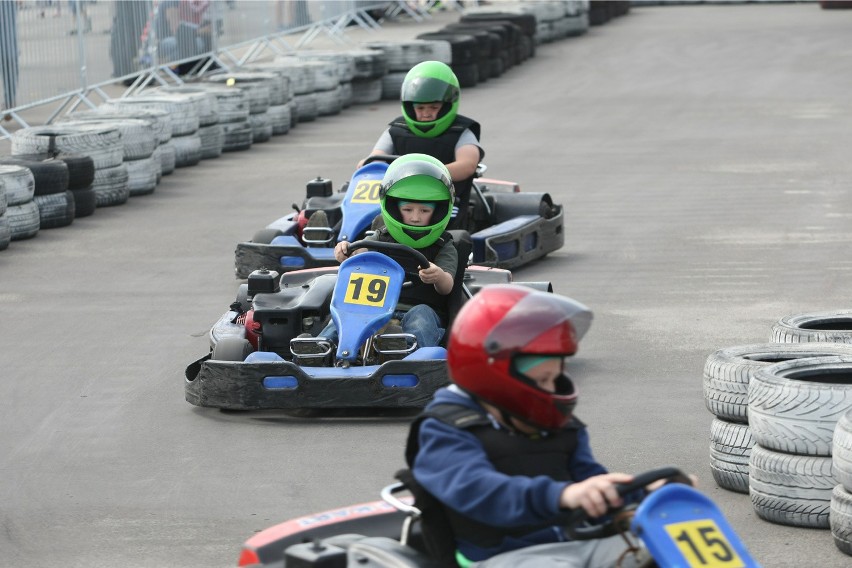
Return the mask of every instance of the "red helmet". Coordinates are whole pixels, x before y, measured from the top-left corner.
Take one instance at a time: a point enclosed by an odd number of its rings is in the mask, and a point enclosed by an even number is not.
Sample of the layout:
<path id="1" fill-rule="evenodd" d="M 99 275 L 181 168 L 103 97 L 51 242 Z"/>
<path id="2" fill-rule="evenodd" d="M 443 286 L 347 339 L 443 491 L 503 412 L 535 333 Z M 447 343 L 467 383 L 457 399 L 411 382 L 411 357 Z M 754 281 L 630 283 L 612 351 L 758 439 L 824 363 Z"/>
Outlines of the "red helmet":
<path id="1" fill-rule="evenodd" d="M 579 341 L 591 325 L 592 313 L 586 306 L 569 298 L 517 285 L 492 285 L 485 287 L 463 306 L 452 325 L 448 345 L 448 367 L 452 381 L 470 394 L 529 424 L 547 430 L 556 430 L 567 424 L 577 400 L 577 391 L 565 373 L 557 380 L 556 392 L 552 393 L 540 388 L 515 367 L 518 356 L 543 355 L 567 357 L 576 353 Z"/>

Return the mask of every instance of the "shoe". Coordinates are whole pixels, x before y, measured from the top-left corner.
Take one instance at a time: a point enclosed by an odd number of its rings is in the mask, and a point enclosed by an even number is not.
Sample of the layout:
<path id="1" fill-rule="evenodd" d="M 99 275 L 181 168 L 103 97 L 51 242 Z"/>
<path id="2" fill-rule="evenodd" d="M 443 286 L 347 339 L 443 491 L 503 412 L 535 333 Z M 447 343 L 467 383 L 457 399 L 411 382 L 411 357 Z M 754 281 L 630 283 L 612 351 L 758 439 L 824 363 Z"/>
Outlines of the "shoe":
<path id="1" fill-rule="evenodd" d="M 329 244 L 332 240 L 331 229 L 326 212 L 321 210 L 317 210 L 312 214 L 303 230 L 303 239 L 307 244 L 316 246 Z"/>

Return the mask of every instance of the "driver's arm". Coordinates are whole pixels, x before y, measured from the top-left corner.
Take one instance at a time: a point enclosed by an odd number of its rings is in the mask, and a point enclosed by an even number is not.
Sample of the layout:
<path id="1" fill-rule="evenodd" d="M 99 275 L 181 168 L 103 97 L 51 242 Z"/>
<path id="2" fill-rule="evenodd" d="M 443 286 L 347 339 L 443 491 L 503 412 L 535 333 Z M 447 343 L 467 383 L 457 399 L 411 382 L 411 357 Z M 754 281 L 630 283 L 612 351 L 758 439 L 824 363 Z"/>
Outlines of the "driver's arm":
<path id="1" fill-rule="evenodd" d="M 479 163 L 481 155 L 480 148 L 472 144 L 467 144 L 457 148 L 455 154 L 455 161 L 445 165 L 450 173 L 453 181 L 458 181 L 467 179 L 473 176 Z"/>

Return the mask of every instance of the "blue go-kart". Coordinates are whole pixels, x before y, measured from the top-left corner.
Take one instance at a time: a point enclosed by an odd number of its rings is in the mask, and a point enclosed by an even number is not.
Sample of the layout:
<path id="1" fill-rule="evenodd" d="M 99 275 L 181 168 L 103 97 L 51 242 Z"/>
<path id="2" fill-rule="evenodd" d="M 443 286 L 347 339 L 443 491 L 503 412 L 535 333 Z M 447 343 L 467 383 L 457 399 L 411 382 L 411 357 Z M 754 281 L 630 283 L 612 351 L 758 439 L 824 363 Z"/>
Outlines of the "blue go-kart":
<path id="1" fill-rule="evenodd" d="M 365 160 L 365 165 L 357 169 L 343 189 L 334 194 L 330 180 L 320 178 L 308 182 L 305 201 L 300 209 L 294 204 L 296 211 L 278 219 L 256 232 L 251 241 L 238 243 L 235 252 L 235 274 L 243 280 L 254 270 L 265 268 L 282 273 L 300 269 L 337 266 L 332 250 L 336 242 L 360 240 L 372 229 L 374 220 L 380 215 L 379 188 L 387 166 L 399 156 L 392 155 L 372 155 Z M 471 234 L 472 249 L 470 259 L 473 264 L 512 269 L 542 257 L 562 247 L 564 239 L 562 206 L 554 205 L 548 193 L 522 193 L 517 183 L 479 177 L 474 181 L 469 205 L 468 227 L 458 228 Z M 326 223 L 313 227 L 310 220 L 317 211 L 325 212 Z M 486 167 L 481 164 L 476 175 L 484 174 Z"/>
<path id="2" fill-rule="evenodd" d="M 240 287 L 236 300 L 210 331 L 210 353 L 189 365 L 185 373 L 185 399 L 193 405 L 234 410 L 265 409 L 370 408 L 422 408 L 438 388 L 448 383 L 445 347 L 417 345 L 415 335 L 387 331 L 386 324 L 390 323 L 403 285 L 407 280 L 416 278 L 417 267 L 429 264 L 419 251 L 400 244 L 364 240 L 351 243 L 353 249 L 364 248 L 369 250 L 351 257 L 338 266 L 300 270 L 282 274 L 264 269 L 253 271 Z M 454 288 L 448 298 L 450 320 L 468 297 L 486 284 L 511 283 L 510 271 L 466 266 L 462 259 L 456 273 Z M 336 346 L 316 335 L 333 319 L 340 335 Z M 464 232 L 455 232 L 453 242 L 463 260 L 472 246 Z M 539 290 L 553 291 L 549 283 L 525 283 Z"/>
<path id="3" fill-rule="evenodd" d="M 293 519 L 266 529 L 249 538 L 243 545 L 238 562 L 239 567 L 259 566 L 282 568 L 292 567 L 435 568 L 439 566 L 427 553 L 420 529 L 421 512 L 413 504 L 413 498 L 397 496 L 407 488 L 400 482 L 382 489 L 382 500 L 360 504 Z M 564 528 L 575 539 L 591 539 L 621 534 L 625 542 L 625 555 L 642 567 L 679 568 L 750 568 L 759 567 L 717 506 L 702 493 L 688 485 L 689 479 L 677 468 L 667 467 L 637 475 L 632 483 L 619 486 L 619 494 L 626 495 L 662 478 L 671 482 L 651 493 L 639 504 L 611 511 L 602 524 L 591 524 L 583 510 L 566 512 Z"/>

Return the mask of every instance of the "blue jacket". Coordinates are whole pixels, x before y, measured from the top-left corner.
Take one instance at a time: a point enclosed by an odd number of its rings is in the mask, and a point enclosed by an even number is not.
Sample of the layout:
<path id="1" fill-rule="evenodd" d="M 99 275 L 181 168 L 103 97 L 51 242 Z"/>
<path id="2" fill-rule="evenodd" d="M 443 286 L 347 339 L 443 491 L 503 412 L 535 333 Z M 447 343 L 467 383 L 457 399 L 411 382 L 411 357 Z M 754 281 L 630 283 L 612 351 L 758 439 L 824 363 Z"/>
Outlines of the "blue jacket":
<path id="1" fill-rule="evenodd" d="M 560 495 L 568 483 L 556 481 L 546 476 L 528 477 L 506 475 L 497 471 L 488 459 L 478 439 L 469 432 L 452 427 L 433 418 L 427 418 L 420 426 L 419 437 L 420 449 L 415 459 L 413 469 L 414 476 L 421 485 L 446 506 L 474 520 L 494 526 L 507 527 L 544 524 L 564 513 L 559 506 Z M 460 540 L 457 544 L 460 551 L 468 559 L 478 561 L 503 552 L 537 544 L 564 541 L 566 537 L 560 527 L 554 526 L 525 535 L 521 538 L 506 538 L 499 548 L 485 549 Z M 574 481 L 579 481 L 608 472 L 592 455 L 588 433 L 583 426 L 578 433 L 578 445 L 573 455 L 567 457 L 569 470 Z M 427 408 L 439 404 L 456 404 L 485 413 L 480 405 L 455 386 L 439 389 Z"/>

